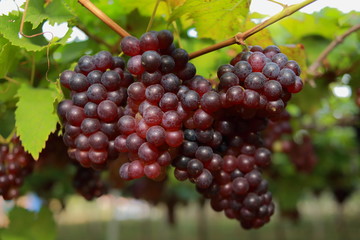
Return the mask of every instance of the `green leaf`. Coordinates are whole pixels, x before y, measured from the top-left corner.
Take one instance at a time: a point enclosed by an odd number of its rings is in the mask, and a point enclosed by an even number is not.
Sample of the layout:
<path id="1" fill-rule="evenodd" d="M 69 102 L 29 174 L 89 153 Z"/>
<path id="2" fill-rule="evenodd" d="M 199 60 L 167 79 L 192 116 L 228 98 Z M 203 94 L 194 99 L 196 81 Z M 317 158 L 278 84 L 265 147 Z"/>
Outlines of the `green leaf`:
<path id="1" fill-rule="evenodd" d="M 169 20 L 170 23 L 184 15 L 186 15 L 193 20 L 193 24 L 198 32 L 199 37 L 205 38 L 209 38 L 217 40 L 226 38 L 234 35 L 242 30 L 241 28 L 249 11 L 250 0 L 210 0 L 188 0 L 181 6 L 175 9 Z"/>
<path id="2" fill-rule="evenodd" d="M 9 42 L 0 48 L 0 78 L 6 76 L 9 70 L 15 62 L 18 56 L 17 53 L 18 48 L 13 46 L 12 46 L 10 42 Z"/>
<path id="3" fill-rule="evenodd" d="M 0 17 L 0 34 L 9 41 L 10 41 L 12 45 L 21 47 L 29 51 L 39 51 L 49 46 L 47 41 L 42 35 L 34 37 L 22 37 L 24 36 L 19 37 L 19 34 L 21 22 L 21 15 L 8 14 L 8 16 L 4 15 Z M 36 34 L 41 32 L 41 25 L 37 26 L 37 31 L 31 31 L 32 26 L 29 22 L 25 22 L 24 27 L 24 33 L 28 35 Z M 66 41 L 70 36 L 72 29 L 69 29 L 65 36 L 61 40 L 57 41 L 52 41 L 51 46 L 58 44 L 64 45 Z"/>
<path id="4" fill-rule="evenodd" d="M 3 231 L 1 238 L 3 240 L 41 240 L 39 239 L 47 240 L 51 240 L 56 239 L 56 225 L 51 211 L 47 208 L 43 207 L 38 213 L 29 211 L 23 208 L 16 207 L 11 210 L 9 216 L 10 220 L 10 224 L 8 228 Z"/>
<path id="5" fill-rule="evenodd" d="M 26 15 L 25 21 L 31 22 L 33 26 L 33 29 L 37 27 L 45 20 L 49 20 L 49 22 L 52 26 L 55 23 L 61 23 L 66 22 L 74 17 L 67 9 L 63 4 L 63 1 L 52 1 L 48 4 L 44 4 L 44 0 L 31 0 L 29 3 L 28 9 Z"/>
<path id="6" fill-rule="evenodd" d="M 15 113 L 17 133 L 19 135 L 25 150 L 29 152 L 33 157 L 33 158 L 38 160 L 39 154 L 44 147 L 49 135 L 55 131 L 58 119 L 53 103 L 60 97 L 57 91 L 53 89 L 44 89 L 34 88 L 24 84 L 19 89 L 17 95 L 19 99 Z"/>

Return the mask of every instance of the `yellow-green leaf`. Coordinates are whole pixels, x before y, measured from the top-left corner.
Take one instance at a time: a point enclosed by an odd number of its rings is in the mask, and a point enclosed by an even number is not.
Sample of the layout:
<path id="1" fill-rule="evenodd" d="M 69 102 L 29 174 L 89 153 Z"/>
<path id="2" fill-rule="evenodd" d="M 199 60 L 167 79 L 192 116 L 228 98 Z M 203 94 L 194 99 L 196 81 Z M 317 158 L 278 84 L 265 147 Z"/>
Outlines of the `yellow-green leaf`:
<path id="1" fill-rule="evenodd" d="M 17 133 L 19 135 L 25 150 L 29 152 L 33 157 L 33 158 L 38 160 L 39 154 L 44 147 L 49 135 L 54 132 L 55 132 L 58 119 L 53 103 L 58 97 L 59 93 L 53 89 L 46 89 L 34 88 L 23 83 L 16 94 L 19 99 L 17 103 L 17 108 L 15 112 L 15 116 Z"/>

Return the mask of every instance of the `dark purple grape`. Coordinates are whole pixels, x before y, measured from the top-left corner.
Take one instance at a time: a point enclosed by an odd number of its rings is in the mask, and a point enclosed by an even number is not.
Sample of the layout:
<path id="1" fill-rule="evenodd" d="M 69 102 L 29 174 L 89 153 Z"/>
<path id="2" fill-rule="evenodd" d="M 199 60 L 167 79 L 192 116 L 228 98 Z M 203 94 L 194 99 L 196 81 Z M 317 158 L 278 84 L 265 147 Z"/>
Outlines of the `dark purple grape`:
<path id="1" fill-rule="evenodd" d="M 267 58 L 272 59 L 272 57 L 276 54 L 280 53 L 281 52 L 279 48 L 277 46 L 271 45 L 267 47 L 266 47 L 263 52 Z"/>
<path id="2" fill-rule="evenodd" d="M 161 62 L 159 70 L 164 74 L 172 72 L 175 67 L 175 62 L 173 58 L 171 56 L 167 55 L 162 55 L 161 58 Z"/>
<path id="3" fill-rule="evenodd" d="M 277 81 L 273 80 L 268 80 L 270 81 L 265 82 L 263 91 L 265 96 L 266 96 L 268 100 L 275 100 L 280 98 L 282 93 L 282 88 L 281 84 Z"/>
<path id="4" fill-rule="evenodd" d="M 153 126 L 149 128 L 146 133 L 146 140 L 150 143 L 154 144 L 156 146 L 160 146 L 164 144 L 165 142 L 165 134 L 166 132 L 164 128 L 160 126 Z"/>
<path id="5" fill-rule="evenodd" d="M 238 77 L 240 81 L 244 81 L 245 78 L 252 72 L 252 68 L 248 61 L 238 61 L 234 66 L 234 68 L 233 73 Z"/>
<path id="6" fill-rule="evenodd" d="M 294 72 L 291 69 L 287 68 L 283 68 L 280 72 L 277 79 L 283 87 L 287 87 L 295 84 L 296 76 Z"/>
<path id="7" fill-rule="evenodd" d="M 145 100 L 145 92 L 146 88 L 143 83 L 139 82 L 134 82 L 128 87 L 127 92 L 128 96 L 132 99 L 136 101 L 141 101 Z"/>
<path id="8" fill-rule="evenodd" d="M 107 90 L 111 91 L 118 90 L 119 86 L 120 88 L 120 83 L 121 79 L 119 75 L 116 71 L 110 70 L 103 73 L 101 78 L 101 82 Z"/>
<path id="9" fill-rule="evenodd" d="M 262 73 L 258 72 L 253 72 L 248 75 L 245 80 L 244 83 L 245 88 L 252 89 L 252 90 L 261 91 L 263 87 L 266 80 L 266 78 Z"/>
<path id="10" fill-rule="evenodd" d="M 247 193 L 249 189 L 249 184 L 246 178 L 242 177 L 236 177 L 232 182 L 232 190 L 237 194 L 243 195 Z"/>
<path id="11" fill-rule="evenodd" d="M 179 101 L 176 94 L 169 92 L 168 92 L 164 94 L 160 100 L 159 105 L 162 111 L 176 110 L 178 106 L 179 102 Z"/>
<path id="12" fill-rule="evenodd" d="M 86 116 L 86 117 L 90 117 L 94 118 L 98 117 L 97 113 L 97 109 L 98 105 L 92 102 L 88 102 L 84 107 L 84 112 Z"/>
<path id="13" fill-rule="evenodd" d="M 175 62 L 175 67 L 178 69 L 180 69 L 186 66 L 186 65 L 189 60 L 189 56 L 187 52 L 184 49 L 178 48 L 171 52 L 171 55 Z"/>
<path id="14" fill-rule="evenodd" d="M 92 84 L 87 90 L 86 95 L 90 102 L 97 103 L 97 104 L 106 99 L 107 95 L 107 91 L 105 87 L 101 84 L 95 83 L 97 84 Z"/>
<path id="15" fill-rule="evenodd" d="M 65 70 L 67 71 L 62 72 L 60 76 L 60 83 L 65 87 L 69 89 L 70 89 L 70 80 L 73 76 L 74 74 L 75 76 L 75 72 L 70 70 Z"/>
<path id="16" fill-rule="evenodd" d="M 78 92 L 82 92 L 87 90 L 87 89 L 90 85 L 90 84 L 86 76 L 81 73 L 77 73 L 73 75 L 69 82 L 69 83 L 71 90 Z"/>
<path id="17" fill-rule="evenodd" d="M 89 135 L 97 131 L 101 128 L 101 125 L 99 120 L 95 118 L 86 118 L 82 121 L 81 125 L 81 129 L 82 131 L 85 135 Z"/>
<path id="18" fill-rule="evenodd" d="M 129 56 L 135 56 L 140 54 L 140 41 L 136 38 L 132 36 L 125 36 L 127 37 L 123 38 L 120 45 L 122 50 L 124 53 L 125 54 Z"/>
<path id="19" fill-rule="evenodd" d="M 114 56 L 113 58 L 113 62 L 112 69 L 116 68 L 120 68 L 124 70 L 125 68 L 125 62 L 123 58 L 122 57 Z"/>
<path id="20" fill-rule="evenodd" d="M 179 78 L 174 74 L 172 73 L 168 73 L 170 74 L 163 75 L 160 82 L 163 87 L 164 88 L 166 92 L 170 92 L 177 93 L 181 84 L 181 82 Z"/>
<path id="21" fill-rule="evenodd" d="M 148 101 L 152 103 L 156 103 L 157 104 L 161 100 L 163 96 L 165 91 L 163 87 L 159 84 L 155 84 L 147 87 L 145 91 L 145 96 Z"/>
<path id="22" fill-rule="evenodd" d="M 196 159 L 191 159 L 187 164 L 187 166 L 186 170 L 190 178 L 191 177 L 195 177 L 199 176 L 202 172 L 204 168 L 203 163 L 200 161 Z"/>
<path id="23" fill-rule="evenodd" d="M 233 86 L 239 85 L 239 79 L 234 73 L 230 72 L 227 72 L 223 74 L 220 79 L 219 88 L 226 91 L 228 89 Z"/>
<path id="24" fill-rule="evenodd" d="M 135 132 L 136 130 L 136 121 L 134 117 L 126 115 L 124 115 L 118 120 L 117 125 L 120 132 L 121 133 L 127 135 L 128 135 Z"/>
<path id="25" fill-rule="evenodd" d="M 220 99 L 220 95 L 217 92 L 213 91 L 209 91 L 203 95 L 200 101 L 201 107 L 203 110 L 209 113 L 211 113 L 216 111 L 220 109 L 221 105 Z"/>
<path id="26" fill-rule="evenodd" d="M 112 56 L 110 52 L 106 51 L 101 51 L 94 55 L 94 59 L 96 67 L 98 70 L 105 71 L 106 69 L 110 69 L 113 65 L 114 67 L 114 61 Z"/>
<path id="27" fill-rule="evenodd" d="M 252 68 L 253 72 L 261 72 L 266 63 L 266 56 L 261 52 L 255 52 L 249 56 L 248 61 Z"/>
<path id="28" fill-rule="evenodd" d="M 168 30 L 160 30 L 157 35 L 159 47 L 161 49 L 165 49 L 172 45 L 173 39 L 173 34 Z"/>
<path id="29" fill-rule="evenodd" d="M 88 73 L 87 77 L 90 84 L 102 83 L 101 82 L 101 77 L 103 73 L 104 72 L 102 72 L 98 70 L 94 70 L 89 73 Z"/>
<path id="30" fill-rule="evenodd" d="M 76 106 L 71 106 L 69 110 L 66 113 L 66 119 L 69 124 L 76 126 L 80 126 L 81 124 L 81 123 L 85 117 L 84 109 L 80 107 Z"/>
<path id="31" fill-rule="evenodd" d="M 218 68 L 217 73 L 217 77 L 220 78 L 224 73 L 229 72 L 233 72 L 234 70 L 234 66 L 233 66 L 229 64 L 225 64 L 223 65 L 222 65 Z"/>
<path id="32" fill-rule="evenodd" d="M 97 113 L 100 119 L 105 122 L 111 122 L 117 119 L 118 115 L 118 109 L 117 105 L 113 102 L 109 100 L 105 100 L 100 103 L 99 104 L 97 108 Z"/>
<path id="33" fill-rule="evenodd" d="M 158 35 L 153 32 L 145 32 L 140 38 L 140 47 L 143 52 L 151 50 L 155 50 L 154 51 L 158 50 L 159 46 L 159 42 L 157 36 Z"/>
<path id="34" fill-rule="evenodd" d="M 187 90 L 182 96 L 180 100 L 185 110 L 194 110 L 198 108 L 200 100 L 200 96 L 199 95 L 196 91 L 191 90 Z"/>
<path id="35" fill-rule="evenodd" d="M 280 68 L 279 65 L 273 62 L 269 62 L 268 61 L 262 70 L 262 72 L 267 78 L 272 79 L 276 79 L 278 76 L 280 72 Z"/>
<path id="36" fill-rule="evenodd" d="M 278 53 L 276 54 L 271 58 L 272 62 L 276 63 L 281 68 L 283 68 L 288 61 L 288 59 L 286 55 L 282 53 Z"/>
<path id="37" fill-rule="evenodd" d="M 141 58 L 143 57 L 141 55 L 137 55 L 130 58 L 127 63 L 127 68 L 129 72 L 135 75 L 141 75 L 145 70 L 142 64 Z"/>
<path id="38" fill-rule="evenodd" d="M 96 150 L 103 151 L 104 151 L 107 149 L 109 142 L 108 138 L 103 132 L 99 131 L 96 132 L 89 136 L 89 143 L 91 147 L 92 148 Z"/>
<path id="39" fill-rule="evenodd" d="M 57 113 L 62 122 L 66 121 L 66 115 L 67 111 L 69 111 L 73 105 L 73 102 L 70 100 L 65 99 L 65 100 L 62 101 L 58 104 L 57 109 Z"/>
<path id="40" fill-rule="evenodd" d="M 192 63 L 188 62 L 185 67 L 179 70 L 176 75 L 183 81 L 188 80 L 194 77 L 196 73 L 196 69 L 194 65 Z"/>
<path id="41" fill-rule="evenodd" d="M 87 73 L 92 71 L 96 69 L 96 65 L 95 60 L 93 57 L 94 56 L 84 55 L 79 59 L 78 64 L 79 69 L 83 72 L 85 72 Z"/>
<path id="42" fill-rule="evenodd" d="M 141 63 L 145 70 L 145 71 L 150 72 L 155 72 L 160 66 L 161 62 L 161 58 L 159 54 L 155 51 L 145 51 L 141 56 Z"/>

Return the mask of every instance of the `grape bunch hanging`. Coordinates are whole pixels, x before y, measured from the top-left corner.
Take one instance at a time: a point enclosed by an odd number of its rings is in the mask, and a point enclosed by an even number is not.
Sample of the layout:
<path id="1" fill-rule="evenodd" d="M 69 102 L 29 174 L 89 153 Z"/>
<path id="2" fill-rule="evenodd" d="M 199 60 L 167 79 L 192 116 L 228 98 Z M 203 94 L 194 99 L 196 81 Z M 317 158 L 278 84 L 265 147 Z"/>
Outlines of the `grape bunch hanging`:
<path id="1" fill-rule="evenodd" d="M 259 46 L 250 47 L 250 51 L 240 52 L 230 63 L 220 66 L 217 72 L 219 80 L 216 87 L 207 79 L 196 74 L 196 67 L 190 62 L 188 53 L 183 49 L 174 46 L 172 33 L 166 30 L 144 33 L 139 39 L 132 36 L 125 37 L 120 44 L 124 55 L 130 56 L 126 64 L 121 57 L 113 57 L 109 52 L 103 51 L 91 56 L 87 55 L 80 58 L 74 70 L 64 71 L 60 77 L 61 84 L 70 90 L 70 99 L 63 100 L 58 106 L 58 114 L 63 123 L 64 129 L 63 139 L 68 148 L 68 155 L 84 167 L 105 168 L 108 162 L 124 154 L 127 160 L 119 169 L 119 176 L 126 181 L 146 176 L 151 179 L 158 179 L 164 177 L 168 168 L 173 167 L 174 176 L 180 181 L 188 180 L 194 184 L 198 192 L 210 200 L 212 208 L 216 211 L 223 211 L 228 218 L 238 220 L 245 229 L 257 228 L 267 223 L 274 212 L 274 205 L 271 194 L 268 190 L 268 183 L 262 176 L 262 169 L 271 163 L 271 151 L 264 146 L 261 134 L 266 128 L 269 120 L 275 121 L 279 119 L 293 93 L 299 92 L 303 85 L 300 75 L 300 66 L 294 61 L 290 60 L 275 46 L 269 46 L 264 49 Z"/>

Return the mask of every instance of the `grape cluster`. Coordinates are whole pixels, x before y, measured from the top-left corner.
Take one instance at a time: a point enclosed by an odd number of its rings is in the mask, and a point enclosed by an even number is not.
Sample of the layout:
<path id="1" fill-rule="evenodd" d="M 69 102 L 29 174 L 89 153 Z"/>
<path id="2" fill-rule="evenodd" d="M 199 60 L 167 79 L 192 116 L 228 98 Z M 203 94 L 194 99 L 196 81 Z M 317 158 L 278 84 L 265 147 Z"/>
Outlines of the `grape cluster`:
<path id="1" fill-rule="evenodd" d="M 172 33 L 166 30 L 157 32 L 153 31 L 144 34 L 138 39 L 131 36 L 123 38 L 121 45 L 123 53 L 131 57 L 126 64 L 129 72 L 136 76 L 137 80 L 128 87 L 127 91 L 128 97 L 124 115 L 119 119 L 118 124 L 120 134 L 115 140 L 115 148 L 120 152 L 128 153 L 129 162 L 123 164 L 120 170 L 120 174 L 123 179 L 134 179 L 146 176 L 151 179 L 155 179 L 162 175 L 165 169 L 172 161 L 171 152 L 182 144 L 183 140 L 182 126 L 189 114 L 199 107 L 199 94 L 181 85 L 195 76 L 196 70 L 194 65 L 188 62 L 189 58 L 188 53 L 184 50 L 174 46 Z"/>
<path id="2" fill-rule="evenodd" d="M 25 177 L 31 173 L 33 169 L 34 161 L 30 155 L 26 153 L 20 142 L 19 138 L 13 137 L 10 144 L 1 144 L 0 147 L 0 195 L 6 200 L 15 199 L 19 194 L 19 189 L 22 185 Z"/>
<path id="3" fill-rule="evenodd" d="M 86 168 L 79 166 L 77 166 L 76 174 L 75 175 L 73 179 L 73 185 L 77 192 L 81 195 L 87 200 L 91 200 L 95 198 L 99 197 L 107 193 L 108 189 L 104 182 L 101 180 L 100 171 L 95 170 L 90 168 Z"/>
<path id="4" fill-rule="evenodd" d="M 115 150 L 114 141 L 119 133 L 117 125 L 118 120 L 125 112 L 124 107 L 127 96 L 127 88 L 133 81 L 132 75 L 125 70 L 125 61 L 119 57 L 113 57 L 108 51 L 101 51 L 93 56 L 87 55 L 80 58 L 74 71 L 68 70 L 61 73 L 60 77 L 60 81 L 63 86 L 71 91 L 71 99 L 66 99 L 59 103 L 57 111 L 59 116 L 63 123 L 64 127 L 63 141 L 68 147 L 68 153 L 71 158 L 77 160 L 82 166 L 87 167 L 100 168 L 106 165 L 108 159 L 113 159 L 117 157 L 119 153 Z"/>
<path id="5" fill-rule="evenodd" d="M 220 66 L 217 72 L 219 84 L 215 87 L 205 78 L 196 74 L 196 68 L 189 60 L 189 54 L 183 49 L 174 46 L 172 33 L 166 30 L 146 32 L 139 39 L 130 35 L 121 41 L 121 49 L 129 58 L 126 63 L 101 52 L 92 57 L 87 55 L 80 59 L 75 71 L 65 71 L 60 78 L 64 86 L 72 90 L 72 100 L 65 100 L 58 106 L 58 112 L 65 125 L 64 141 L 69 147 L 69 154 L 84 166 L 97 166 L 105 162 L 109 155 L 126 154 L 127 160 L 120 166 L 119 174 L 122 179 L 129 180 L 144 177 L 160 180 L 166 173 L 166 168 L 171 165 L 175 167 L 174 174 L 179 181 L 189 180 L 204 197 L 209 199 L 214 210 L 223 211 L 228 218 L 237 219 L 244 228 L 257 228 L 268 222 L 274 211 L 274 205 L 271 194 L 268 190 L 268 183 L 262 176 L 262 169 L 271 163 L 271 152 L 264 144 L 261 134 L 267 127 L 269 121 L 274 121 L 283 117 L 285 108 L 293 93 L 299 92 L 303 85 L 300 75 L 300 66 L 294 61 L 290 60 L 275 46 L 270 46 L 264 49 L 256 45 L 249 50 L 241 52 L 228 64 Z M 121 101 L 114 101 L 119 98 L 109 97 L 109 93 L 115 91 L 121 92 Z M 100 75 L 100 82 L 93 80 L 94 71 Z M 107 64 L 99 64 L 97 59 L 109 59 Z M 82 101 L 76 94 L 84 95 L 87 100 Z M 109 124 L 107 128 L 101 127 L 104 123 Z"/>
<path id="6" fill-rule="evenodd" d="M 287 154 L 291 161 L 294 165 L 297 171 L 307 173 L 311 172 L 317 163 L 317 159 L 313 144 L 310 135 L 301 135 L 295 142 L 291 137 L 293 136 L 289 135 L 293 132 L 290 122 L 291 116 L 285 109 L 275 121 L 269 121 L 268 127 L 266 129 L 263 133 L 264 143 L 267 148 L 273 151 L 279 151 Z"/>

